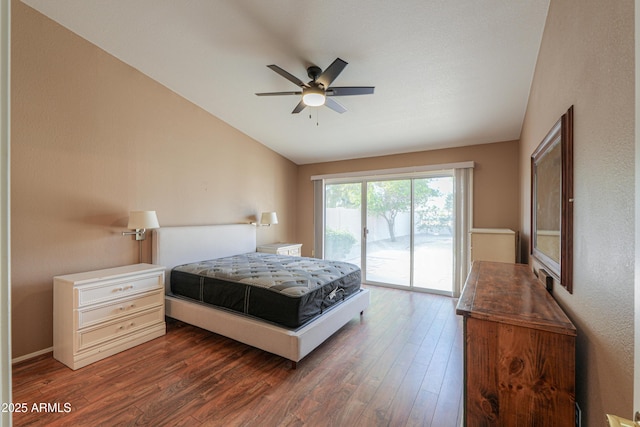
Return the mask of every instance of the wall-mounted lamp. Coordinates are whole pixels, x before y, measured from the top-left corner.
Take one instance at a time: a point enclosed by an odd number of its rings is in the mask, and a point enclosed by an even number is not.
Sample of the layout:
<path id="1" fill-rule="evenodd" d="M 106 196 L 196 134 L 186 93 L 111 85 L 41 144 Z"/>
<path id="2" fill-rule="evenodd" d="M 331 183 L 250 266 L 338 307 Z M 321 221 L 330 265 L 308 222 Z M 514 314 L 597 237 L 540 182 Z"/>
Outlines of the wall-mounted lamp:
<path id="1" fill-rule="evenodd" d="M 160 227 L 155 211 L 131 211 L 129 217 L 127 228 L 136 231 L 122 232 L 122 235 L 132 235 L 134 240 L 142 241 L 146 239 L 146 230 L 151 229 L 156 229 Z"/>
<path id="2" fill-rule="evenodd" d="M 256 223 L 250 223 L 257 226 L 268 226 L 278 224 L 278 221 L 276 212 L 262 212 L 260 222 Z"/>
<path id="3" fill-rule="evenodd" d="M 146 239 L 146 230 L 160 228 L 156 213 L 155 211 L 131 211 L 129 217 L 127 228 L 135 231 L 122 232 L 122 236 L 128 235 L 132 235 L 133 240 L 138 241 L 139 247 L 139 262 L 142 262 L 142 241 Z"/>

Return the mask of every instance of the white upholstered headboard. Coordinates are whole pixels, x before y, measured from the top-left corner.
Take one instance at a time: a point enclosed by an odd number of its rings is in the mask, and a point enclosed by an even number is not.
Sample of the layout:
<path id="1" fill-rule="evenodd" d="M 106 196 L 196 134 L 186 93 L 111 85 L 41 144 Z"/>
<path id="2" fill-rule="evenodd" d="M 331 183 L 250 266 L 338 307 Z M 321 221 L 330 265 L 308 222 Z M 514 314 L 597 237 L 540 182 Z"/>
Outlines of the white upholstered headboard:
<path id="1" fill-rule="evenodd" d="M 232 224 L 230 225 L 216 225 L 194 226 L 164 227 L 153 230 L 152 247 L 152 263 L 166 267 L 165 278 L 165 290 L 169 291 L 170 270 L 177 265 L 256 251 L 256 226 L 247 224 Z"/>

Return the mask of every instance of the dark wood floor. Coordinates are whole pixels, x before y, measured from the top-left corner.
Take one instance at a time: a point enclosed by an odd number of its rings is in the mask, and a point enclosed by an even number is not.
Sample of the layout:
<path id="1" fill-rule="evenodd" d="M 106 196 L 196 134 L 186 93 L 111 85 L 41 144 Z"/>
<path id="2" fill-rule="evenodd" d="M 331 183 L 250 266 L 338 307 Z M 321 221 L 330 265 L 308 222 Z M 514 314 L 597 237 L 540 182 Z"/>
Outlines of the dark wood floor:
<path id="1" fill-rule="evenodd" d="M 168 320 L 167 335 L 78 370 L 73 371 L 52 358 L 51 353 L 13 366 L 13 403 L 27 403 L 27 413 L 14 413 L 14 425 L 107 426 L 125 425 L 172 426 L 379 426 L 459 426 L 462 391 L 462 321 L 455 314 L 455 300 L 446 297 L 375 287 L 371 287 L 372 304 L 362 318 L 356 318 L 299 363 L 297 369 L 292 370 L 289 361 L 180 322 Z M 48 410 L 55 410 L 57 403 L 61 412 L 32 411 L 33 404 L 48 403 Z M 70 411 L 65 413 L 65 404 L 69 404 Z"/>

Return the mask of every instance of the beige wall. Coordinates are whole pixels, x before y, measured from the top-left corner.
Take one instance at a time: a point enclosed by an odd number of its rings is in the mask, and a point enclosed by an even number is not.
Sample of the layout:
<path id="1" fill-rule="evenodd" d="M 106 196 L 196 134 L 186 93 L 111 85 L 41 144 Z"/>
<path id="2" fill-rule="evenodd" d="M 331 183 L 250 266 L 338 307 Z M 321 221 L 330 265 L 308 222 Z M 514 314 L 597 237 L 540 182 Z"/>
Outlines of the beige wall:
<path id="1" fill-rule="evenodd" d="M 14 1 L 12 23 L 12 290 L 13 358 L 52 347 L 52 277 L 56 275 L 134 263 L 138 260 L 137 243 L 119 234 L 126 227 L 128 211 L 138 209 L 157 211 L 161 226 L 247 222 L 264 210 L 277 210 L 280 222 L 279 226 L 257 229 L 258 243 L 293 240 L 296 224 L 295 206 L 297 166 L 43 16 L 18 1 Z M 150 248 L 147 243 L 144 260 L 148 262 Z"/>
<path id="2" fill-rule="evenodd" d="M 574 295 L 557 288 L 555 295 L 578 328 L 577 399 L 583 410 L 583 425 L 600 425 L 605 411 L 632 416 L 633 371 L 633 161 L 634 155 L 633 0 L 615 2 L 552 0 L 520 143 L 514 142 L 297 166 L 17 1 L 12 2 L 12 265 L 13 357 L 17 357 L 52 346 L 52 276 L 137 262 L 137 244 L 119 234 L 124 229 L 129 209 L 156 209 L 162 226 L 247 221 L 263 210 L 278 210 L 280 225 L 258 230 L 258 243 L 293 240 L 303 243 L 306 256 L 313 246 L 312 175 L 475 160 L 474 217 L 475 227 L 507 227 L 524 232 L 523 255 L 528 253 L 530 179 L 529 157 L 554 122 L 571 104 L 575 105 L 575 145 Z"/>
<path id="3" fill-rule="evenodd" d="M 583 425 L 601 426 L 606 412 L 631 418 L 633 414 L 633 334 L 634 196 L 634 1 L 630 0 L 610 2 L 575 0 L 552 0 L 543 37 L 521 137 L 521 195 L 522 227 L 527 243 L 530 233 L 530 156 L 555 122 L 570 106 L 574 105 L 574 282 L 572 296 L 556 285 L 555 296 L 577 327 L 577 400 L 583 411 Z"/>
<path id="4" fill-rule="evenodd" d="M 518 141 L 509 141 L 490 144 L 403 154 L 305 165 L 300 166 L 298 176 L 298 218 L 297 237 L 303 245 L 303 253 L 309 257 L 314 244 L 313 225 L 313 185 L 309 178 L 315 175 L 428 165 L 433 165 L 469 161 L 475 161 L 474 176 L 474 227 L 519 229 L 519 190 L 518 186 L 519 168 L 519 148 Z"/>

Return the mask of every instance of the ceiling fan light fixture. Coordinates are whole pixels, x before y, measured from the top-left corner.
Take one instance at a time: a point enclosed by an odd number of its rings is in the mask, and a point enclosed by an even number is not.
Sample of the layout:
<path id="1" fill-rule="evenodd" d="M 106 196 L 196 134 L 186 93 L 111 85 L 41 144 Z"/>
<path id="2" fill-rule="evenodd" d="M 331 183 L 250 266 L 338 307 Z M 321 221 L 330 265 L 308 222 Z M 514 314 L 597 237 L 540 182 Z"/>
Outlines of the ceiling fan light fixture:
<path id="1" fill-rule="evenodd" d="M 302 99 L 305 105 L 312 107 L 322 106 L 325 102 L 325 95 L 324 90 L 317 87 L 311 87 L 303 90 L 303 94 Z"/>

